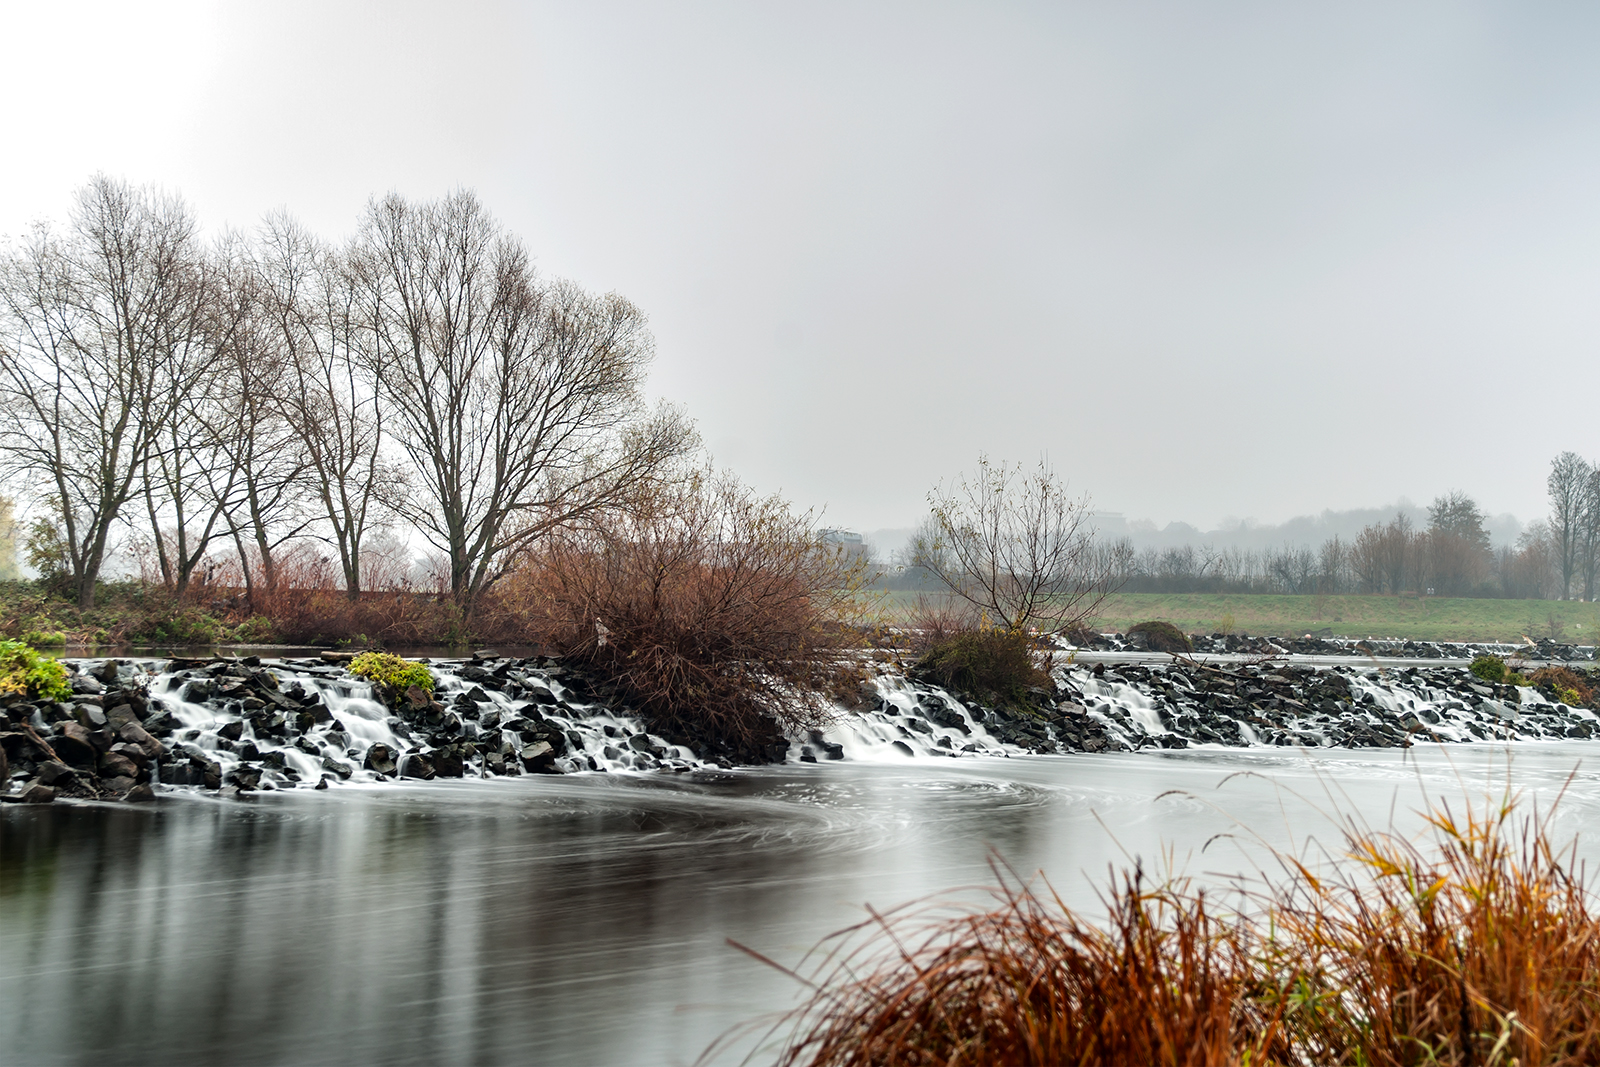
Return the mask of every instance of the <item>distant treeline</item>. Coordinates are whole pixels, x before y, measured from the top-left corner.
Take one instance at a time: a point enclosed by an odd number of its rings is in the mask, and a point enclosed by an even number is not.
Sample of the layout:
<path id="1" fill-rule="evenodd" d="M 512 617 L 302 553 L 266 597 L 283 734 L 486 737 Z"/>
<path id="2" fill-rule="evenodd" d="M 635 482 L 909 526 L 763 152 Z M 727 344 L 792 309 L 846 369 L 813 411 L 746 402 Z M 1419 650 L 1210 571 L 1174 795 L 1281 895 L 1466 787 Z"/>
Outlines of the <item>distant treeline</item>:
<path id="1" fill-rule="evenodd" d="M 1155 593 L 1401 594 L 1519 599 L 1594 599 L 1600 588 L 1600 467 L 1568 451 L 1554 459 L 1547 483 L 1551 505 L 1550 518 L 1532 523 L 1512 544 L 1495 547 L 1485 526 L 1487 517 L 1472 498 L 1458 491 L 1439 497 L 1427 508 L 1427 526 L 1422 528 L 1401 510 L 1389 521 L 1369 523 L 1354 538 L 1329 537 L 1319 545 L 1289 543 L 1259 550 L 1206 543 L 1138 550 L 1129 536 L 1102 539 L 1096 546 L 1100 564 L 1116 576 L 1121 591 Z M 889 588 L 916 590 L 937 588 L 919 553 L 926 551 L 925 540 L 916 536 L 883 576 Z"/>

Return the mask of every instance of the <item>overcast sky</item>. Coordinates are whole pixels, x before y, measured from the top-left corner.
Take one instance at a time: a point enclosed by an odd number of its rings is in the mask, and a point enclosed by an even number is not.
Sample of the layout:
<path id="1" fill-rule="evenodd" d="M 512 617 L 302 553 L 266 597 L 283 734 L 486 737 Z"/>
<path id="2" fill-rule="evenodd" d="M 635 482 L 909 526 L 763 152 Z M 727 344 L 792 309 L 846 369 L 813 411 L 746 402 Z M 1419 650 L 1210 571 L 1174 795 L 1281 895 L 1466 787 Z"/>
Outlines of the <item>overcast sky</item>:
<path id="1" fill-rule="evenodd" d="M 1556 451 L 1600 455 L 1594 408 L 1600 321 L 1600 6 L 1572 4 L 1049 4 L 556 4 L 228 3 L 9 4 L 0 7 L 1 233 L 65 213 L 71 190 L 97 170 L 183 192 L 210 228 L 253 227 L 267 210 L 285 207 L 330 237 L 348 233 L 368 196 L 392 190 L 422 198 L 469 186 L 531 246 L 543 271 L 627 296 L 648 312 L 659 344 L 651 390 L 688 407 L 716 458 L 756 484 L 860 529 L 914 524 L 929 486 L 989 455 L 1032 462 L 1043 453 L 1102 509 L 1208 528 L 1229 517 L 1266 521 L 1465 489 L 1491 512 L 1543 513 L 1543 477 Z"/>

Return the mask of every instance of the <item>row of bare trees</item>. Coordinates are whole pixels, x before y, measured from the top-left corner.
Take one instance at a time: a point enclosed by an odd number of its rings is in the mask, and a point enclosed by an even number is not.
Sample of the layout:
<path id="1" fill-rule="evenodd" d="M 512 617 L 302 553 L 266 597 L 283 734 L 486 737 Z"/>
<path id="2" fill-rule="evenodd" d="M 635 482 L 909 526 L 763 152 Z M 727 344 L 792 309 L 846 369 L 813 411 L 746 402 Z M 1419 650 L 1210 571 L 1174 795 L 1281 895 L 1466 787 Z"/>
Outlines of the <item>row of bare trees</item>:
<path id="1" fill-rule="evenodd" d="M 600 516 L 663 475 L 696 447 L 692 426 L 675 408 L 648 406 L 641 389 L 653 346 L 642 314 L 626 300 L 540 277 L 524 247 L 467 191 L 422 204 L 393 195 L 371 202 L 353 238 L 338 246 L 320 239 L 284 215 L 269 217 L 256 235 L 204 240 L 191 210 L 176 197 L 99 176 L 78 193 L 67 226 L 40 225 L 0 258 L 0 470 L 24 486 L 81 607 L 93 606 L 96 581 L 120 535 L 142 528 L 164 581 L 179 591 L 205 575 L 221 545 L 236 554 L 248 586 L 274 586 L 285 545 L 313 537 L 336 555 L 348 595 L 360 595 L 364 547 L 388 525 L 417 532 L 445 561 L 449 592 L 465 611 L 546 533 Z"/>
<path id="2" fill-rule="evenodd" d="M 1102 566 L 1118 576 L 1123 589 L 1132 592 L 1237 592 L 1330 595 L 1334 594 L 1418 592 L 1444 596 L 1485 596 L 1519 598 L 1546 598 L 1559 595 L 1559 570 L 1552 566 L 1558 552 L 1550 526 L 1536 522 L 1513 547 L 1493 548 L 1478 504 L 1463 493 L 1453 492 L 1436 498 L 1428 510 L 1428 526 L 1419 530 L 1403 512 L 1388 522 L 1369 525 L 1350 541 L 1331 536 L 1318 547 L 1291 544 L 1262 551 L 1208 545 L 1137 550 L 1126 537 L 1095 545 Z"/>

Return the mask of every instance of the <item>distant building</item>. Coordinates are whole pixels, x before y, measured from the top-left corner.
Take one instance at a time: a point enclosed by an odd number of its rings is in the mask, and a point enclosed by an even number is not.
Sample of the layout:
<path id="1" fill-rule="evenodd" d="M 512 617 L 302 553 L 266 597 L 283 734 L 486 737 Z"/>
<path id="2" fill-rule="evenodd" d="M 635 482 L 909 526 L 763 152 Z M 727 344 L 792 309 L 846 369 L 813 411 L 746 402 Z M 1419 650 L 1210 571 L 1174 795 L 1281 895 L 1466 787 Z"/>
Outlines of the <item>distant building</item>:
<path id="1" fill-rule="evenodd" d="M 861 534 L 850 530 L 832 528 L 819 531 L 819 539 L 825 544 L 838 547 L 843 554 L 850 558 L 870 558 L 871 549 Z"/>

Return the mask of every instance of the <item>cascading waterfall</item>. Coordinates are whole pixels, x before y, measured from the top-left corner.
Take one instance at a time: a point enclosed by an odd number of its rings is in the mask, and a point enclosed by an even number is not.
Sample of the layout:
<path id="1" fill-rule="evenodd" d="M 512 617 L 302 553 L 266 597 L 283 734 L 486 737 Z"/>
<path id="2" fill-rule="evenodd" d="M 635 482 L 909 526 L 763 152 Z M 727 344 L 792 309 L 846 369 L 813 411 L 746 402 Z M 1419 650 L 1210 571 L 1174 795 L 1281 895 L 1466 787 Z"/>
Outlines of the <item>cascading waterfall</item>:
<path id="1" fill-rule="evenodd" d="M 552 661 L 485 658 L 433 662 L 436 691 L 424 704 L 385 705 L 372 684 L 319 660 L 246 659 L 204 661 L 76 661 L 72 703 L 36 704 L 8 697 L 0 733 L 12 772 L 0 795 L 39 800 L 38 785 L 72 798 L 137 798 L 140 783 L 230 791 L 312 788 L 404 778 L 485 777 L 531 773 L 678 773 L 728 769 L 650 732 L 640 718 L 595 699 L 581 678 Z M 1055 691 L 1027 710 L 990 707 L 897 674 L 878 674 L 865 685 L 863 706 L 838 712 L 827 728 L 791 740 L 787 758 L 804 762 L 893 760 L 1247 746 L 1354 747 L 1589 738 L 1600 723 L 1595 710 L 1558 703 L 1541 687 L 1486 684 L 1459 666 L 1395 667 L 1356 665 L 1314 668 L 1283 663 L 1223 666 L 1176 660 L 1168 664 L 1058 665 Z"/>

